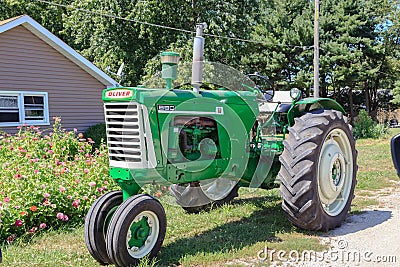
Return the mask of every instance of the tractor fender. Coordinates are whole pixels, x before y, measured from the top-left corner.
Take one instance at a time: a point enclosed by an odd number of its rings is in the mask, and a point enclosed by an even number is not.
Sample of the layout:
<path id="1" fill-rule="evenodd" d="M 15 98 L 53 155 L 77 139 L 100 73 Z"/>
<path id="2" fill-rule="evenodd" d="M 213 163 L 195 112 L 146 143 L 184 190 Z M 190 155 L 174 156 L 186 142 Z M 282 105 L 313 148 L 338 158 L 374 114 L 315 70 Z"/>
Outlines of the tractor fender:
<path id="1" fill-rule="evenodd" d="M 289 110 L 287 115 L 289 124 L 291 126 L 295 125 L 294 124 L 294 119 L 301 116 L 307 112 L 318 109 L 328 109 L 335 110 L 339 111 L 343 113 L 343 115 L 347 115 L 343 107 L 338 103 L 336 101 L 329 98 L 319 98 L 311 97 L 309 98 L 305 98 L 295 102 Z"/>

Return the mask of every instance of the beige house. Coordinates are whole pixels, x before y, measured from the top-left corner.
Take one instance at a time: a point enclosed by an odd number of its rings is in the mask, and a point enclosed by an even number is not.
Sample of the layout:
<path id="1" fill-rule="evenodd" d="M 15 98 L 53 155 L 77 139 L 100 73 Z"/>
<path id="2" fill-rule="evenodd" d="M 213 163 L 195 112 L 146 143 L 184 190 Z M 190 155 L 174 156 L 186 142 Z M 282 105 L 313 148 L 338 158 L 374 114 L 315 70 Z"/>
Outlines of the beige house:
<path id="1" fill-rule="evenodd" d="M 16 126 L 26 124 L 39 126 L 43 129 L 49 128 L 54 116 L 62 117 L 62 124 L 64 128 L 71 129 L 75 128 L 82 131 L 93 125 L 104 121 L 101 94 L 102 90 L 108 87 L 114 86 L 118 83 L 111 78 L 30 17 L 25 15 L 0 22 L 0 131 L 12 132 L 16 130 Z"/>

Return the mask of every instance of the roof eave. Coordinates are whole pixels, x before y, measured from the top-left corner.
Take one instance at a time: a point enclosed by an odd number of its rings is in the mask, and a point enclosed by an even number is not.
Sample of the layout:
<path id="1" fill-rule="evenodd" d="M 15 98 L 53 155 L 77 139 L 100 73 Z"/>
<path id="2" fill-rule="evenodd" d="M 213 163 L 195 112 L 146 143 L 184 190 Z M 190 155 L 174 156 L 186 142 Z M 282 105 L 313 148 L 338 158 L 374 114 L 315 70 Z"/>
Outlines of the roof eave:
<path id="1" fill-rule="evenodd" d="M 51 46 L 67 58 L 73 62 L 91 75 L 98 80 L 107 87 L 112 86 L 116 86 L 118 83 L 102 71 L 92 63 L 82 56 L 60 39 L 27 15 L 23 15 L 14 19 L 10 19 L 10 21 L 4 24 L 0 25 L 0 34 L 4 32 L 20 25 L 24 26 L 27 29 L 39 38 Z"/>

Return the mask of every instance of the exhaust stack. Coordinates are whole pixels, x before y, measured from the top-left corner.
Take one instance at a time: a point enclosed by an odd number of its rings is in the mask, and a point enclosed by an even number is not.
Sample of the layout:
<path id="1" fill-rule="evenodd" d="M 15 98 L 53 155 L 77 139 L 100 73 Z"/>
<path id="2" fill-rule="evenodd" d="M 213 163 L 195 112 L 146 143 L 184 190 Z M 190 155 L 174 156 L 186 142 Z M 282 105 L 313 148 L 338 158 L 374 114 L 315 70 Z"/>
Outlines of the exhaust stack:
<path id="1" fill-rule="evenodd" d="M 200 88 L 202 84 L 203 72 L 204 49 L 204 44 L 205 40 L 203 36 L 203 30 L 207 27 L 207 23 L 201 23 L 196 25 L 196 35 L 194 39 L 193 50 L 192 76 L 192 81 L 193 91 L 197 93 L 199 93 Z"/>

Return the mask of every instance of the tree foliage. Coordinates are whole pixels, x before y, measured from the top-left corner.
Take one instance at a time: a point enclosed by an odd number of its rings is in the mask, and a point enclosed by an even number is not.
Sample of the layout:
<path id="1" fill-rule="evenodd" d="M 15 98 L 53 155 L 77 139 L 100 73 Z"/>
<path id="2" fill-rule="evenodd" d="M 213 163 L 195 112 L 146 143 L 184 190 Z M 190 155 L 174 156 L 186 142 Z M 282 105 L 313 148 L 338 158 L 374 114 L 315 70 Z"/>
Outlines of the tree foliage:
<path id="1" fill-rule="evenodd" d="M 255 25 L 251 36 L 253 40 L 259 42 L 259 44 L 248 44 L 248 53 L 243 59 L 243 63 L 247 65 L 247 69 L 254 69 L 268 76 L 275 83 L 284 88 L 291 87 L 309 88 L 310 84 L 313 60 L 312 43 L 313 45 L 313 11 L 308 1 L 298 0 L 284 1 L 273 0 L 269 1 L 263 1 L 261 8 L 261 17 L 256 25 Z"/>

